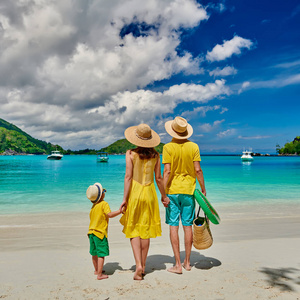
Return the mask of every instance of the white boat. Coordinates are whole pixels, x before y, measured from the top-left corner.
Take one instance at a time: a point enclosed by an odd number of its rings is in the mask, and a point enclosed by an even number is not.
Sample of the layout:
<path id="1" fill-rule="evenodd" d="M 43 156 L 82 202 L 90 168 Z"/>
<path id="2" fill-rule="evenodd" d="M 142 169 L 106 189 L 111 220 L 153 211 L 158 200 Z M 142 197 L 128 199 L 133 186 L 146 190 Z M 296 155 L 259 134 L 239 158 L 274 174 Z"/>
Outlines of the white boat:
<path id="1" fill-rule="evenodd" d="M 106 152 L 98 152 L 97 155 L 97 162 L 108 162 L 109 156 L 108 158 L 108 153 Z"/>
<path id="2" fill-rule="evenodd" d="M 243 156 L 242 154 L 241 159 L 244 163 L 244 161 L 248 162 L 246 161 L 250 162 L 248 161 L 253 161 L 253 157 L 251 156 L 252 152 L 252 150 L 250 151 L 246 150 L 244 151 L 243 152 Z"/>
<path id="3" fill-rule="evenodd" d="M 47 159 L 52 160 L 58 160 L 62 159 L 63 155 L 58 151 L 53 151 L 52 150 L 51 155 L 48 156 Z"/>

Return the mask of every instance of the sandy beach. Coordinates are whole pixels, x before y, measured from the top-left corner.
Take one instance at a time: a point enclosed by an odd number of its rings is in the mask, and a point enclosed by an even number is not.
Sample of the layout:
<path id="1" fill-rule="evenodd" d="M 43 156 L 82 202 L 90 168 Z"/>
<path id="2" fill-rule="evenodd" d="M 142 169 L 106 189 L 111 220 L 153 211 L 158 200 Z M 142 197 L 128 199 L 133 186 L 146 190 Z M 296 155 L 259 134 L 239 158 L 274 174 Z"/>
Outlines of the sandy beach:
<path id="1" fill-rule="evenodd" d="M 0 299 L 131 299 L 141 297 L 147 299 L 300 299 L 300 258 L 299 254 L 300 242 L 300 204 L 292 206 L 245 206 L 234 207 L 224 206 L 216 207 L 222 220 L 220 225 L 211 225 L 214 241 L 211 248 L 200 251 L 192 249 L 191 262 L 194 268 L 189 272 L 184 270 L 182 275 L 172 274 L 166 271 L 174 262 L 168 234 L 168 226 L 164 224 L 164 212 L 162 212 L 162 236 L 151 241 L 144 281 L 138 282 L 133 280 L 134 260 L 129 241 L 124 237 L 117 217 L 110 220 L 109 231 L 110 255 L 105 261 L 104 269 L 109 276 L 107 280 L 97 281 L 93 271 L 88 240 L 86 234 L 89 221 L 88 213 L 61 213 L 0 216 L 0 283 Z M 180 229 L 182 251 L 183 247 L 182 229 Z"/>

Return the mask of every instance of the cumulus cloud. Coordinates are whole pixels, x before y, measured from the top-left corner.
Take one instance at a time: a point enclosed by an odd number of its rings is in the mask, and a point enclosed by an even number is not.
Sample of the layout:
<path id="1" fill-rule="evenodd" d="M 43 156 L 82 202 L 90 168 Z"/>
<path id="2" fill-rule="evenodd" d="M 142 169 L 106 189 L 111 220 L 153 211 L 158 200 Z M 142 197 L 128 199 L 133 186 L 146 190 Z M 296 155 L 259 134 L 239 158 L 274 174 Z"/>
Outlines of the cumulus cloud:
<path id="1" fill-rule="evenodd" d="M 221 98 L 231 93 L 224 80 L 217 80 L 203 84 L 181 84 L 170 86 L 159 92 L 150 91 L 147 86 L 178 74 L 202 74 L 201 60 L 187 51 L 178 53 L 177 49 L 181 42 L 181 31 L 195 28 L 209 17 L 205 8 L 193 0 L 153 0 L 142 2 L 138 0 L 126 1 L 107 1 L 103 2 L 91 1 L 43 1 L 37 0 L 27 1 L 5 1 L 0 8 L 0 95 L 1 117 L 15 124 L 35 137 L 60 144 L 65 148 L 101 147 L 123 137 L 124 127 L 141 122 L 146 122 L 155 127 L 163 124 L 163 119 L 167 114 L 171 114 L 180 103 L 187 102 L 206 103 L 215 98 Z M 237 48 L 246 47 L 242 42 Z"/>
<path id="2" fill-rule="evenodd" d="M 216 45 L 212 50 L 207 52 L 206 59 L 211 62 L 217 61 L 221 61 L 225 60 L 233 55 L 237 55 L 241 54 L 243 48 L 245 48 L 249 50 L 253 47 L 253 43 L 251 40 L 243 38 L 238 36 L 234 36 L 233 39 L 232 39 L 228 41 L 224 40 L 222 45 Z"/>
<path id="3" fill-rule="evenodd" d="M 209 72 L 209 75 L 212 76 L 217 77 L 221 77 L 233 75 L 237 74 L 237 70 L 233 67 L 229 66 L 227 66 L 222 69 L 221 69 L 218 67 L 215 69 Z"/>

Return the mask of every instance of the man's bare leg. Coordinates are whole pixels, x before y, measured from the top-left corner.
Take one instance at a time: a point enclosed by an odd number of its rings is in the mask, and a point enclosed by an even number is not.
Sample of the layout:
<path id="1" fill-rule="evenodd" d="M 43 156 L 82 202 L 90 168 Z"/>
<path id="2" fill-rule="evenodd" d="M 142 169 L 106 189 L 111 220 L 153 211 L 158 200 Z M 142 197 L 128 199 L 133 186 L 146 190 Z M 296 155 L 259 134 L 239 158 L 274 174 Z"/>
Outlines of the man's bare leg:
<path id="1" fill-rule="evenodd" d="M 144 276 L 145 272 L 145 268 L 146 262 L 147 257 L 150 244 L 150 239 L 141 239 L 141 243 L 142 257 L 142 273 Z"/>
<path id="2" fill-rule="evenodd" d="M 130 240 L 133 252 L 136 264 L 136 270 L 134 274 L 134 280 L 141 280 L 143 279 L 142 274 L 142 250 L 141 241 L 140 237 L 134 237 L 136 238 L 131 238 Z"/>
<path id="3" fill-rule="evenodd" d="M 183 266 L 187 271 L 191 271 L 190 258 L 192 246 L 193 238 L 192 226 L 183 226 L 184 231 L 185 249 L 185 257 L 184 261 Z"/>
<path id="4" fill-rule="evenodd" d="M 179 226 L 170 226 L 170 239 L 174 255 L 175 259 L 175 265 L 167 270 L 167 271 L 178 274 L 182 274 L 182 268 L 180 258 L 180 254 L 179 237 L 178 232 Z"/>

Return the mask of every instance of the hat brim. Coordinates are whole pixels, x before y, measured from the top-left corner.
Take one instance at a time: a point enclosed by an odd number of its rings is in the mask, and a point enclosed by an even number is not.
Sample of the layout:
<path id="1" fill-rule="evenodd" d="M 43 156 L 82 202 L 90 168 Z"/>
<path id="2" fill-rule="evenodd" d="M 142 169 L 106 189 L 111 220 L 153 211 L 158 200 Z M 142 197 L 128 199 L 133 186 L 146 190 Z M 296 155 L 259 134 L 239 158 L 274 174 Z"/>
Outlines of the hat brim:
<path id="1" fill-rule="evenodd" d="M 187 129 L 185 133 L 181 134 L 179 134 L 173 130 L 172 126 L 173 120 L 172 120 L 165 122 L 165 128 L 168 134 L 177 139 L 186 139 L 192 136 L 193 132 L 193 129 L 191 125 L 189 124 L 187 124 Z"/>
<path id="2" fill-rule="evenodd" d="M 131 143 L 139 147 L 149 148 L 153 148 L 159 145 L 160 143 L 160 138 L 158 134 L 153 130 L 151 128 L 151 138 L 149 139 L 142 139 L 137 136 L 136 133 L 137 126 L 134 126 L 127 128 L 124 133 L 126 139 Z"/>

